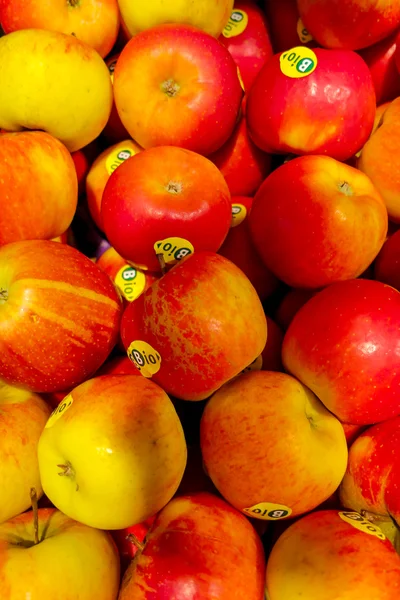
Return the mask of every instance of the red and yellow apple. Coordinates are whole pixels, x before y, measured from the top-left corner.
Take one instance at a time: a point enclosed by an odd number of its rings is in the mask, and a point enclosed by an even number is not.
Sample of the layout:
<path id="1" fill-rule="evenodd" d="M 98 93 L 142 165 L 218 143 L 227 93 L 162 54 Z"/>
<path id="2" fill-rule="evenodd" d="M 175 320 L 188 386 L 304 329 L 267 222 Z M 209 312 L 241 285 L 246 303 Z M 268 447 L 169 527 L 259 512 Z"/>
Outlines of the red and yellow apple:
<path id="1" fill-rule="evenodd" d="M 381 41 L 361 51 L 360 54 L 367 64 L 371 72 L 376 98 L 377 106 L 400 96 L 400 75 L 397 69 L 395 60 L 397 45 L 397 34 L 390 35 Z"/>

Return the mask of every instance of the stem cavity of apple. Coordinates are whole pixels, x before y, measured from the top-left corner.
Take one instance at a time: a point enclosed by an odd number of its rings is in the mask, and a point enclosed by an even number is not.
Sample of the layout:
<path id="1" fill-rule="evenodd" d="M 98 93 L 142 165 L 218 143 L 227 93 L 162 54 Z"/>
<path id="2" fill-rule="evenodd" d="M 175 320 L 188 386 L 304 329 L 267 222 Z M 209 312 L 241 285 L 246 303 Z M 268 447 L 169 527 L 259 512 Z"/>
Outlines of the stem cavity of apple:
<path id="1" fill-rule="evenodd" d="M 180 87 L 173 79 L 169 79 L 164 81 L 161 85 L 161 90 L 169 97 L 175 97 L 178 93 L 180 89 Z"/>
<path id="2" fill-rule="evenodd" d="M 36 489 L 33 486 L 30 490 L 30 495 L 32 507 L 33 514 L 34 536 L 34 543 L 35 545 L 39 544 L 39 530 L 38 507 L 38 502 Z"/>
<path id="3" fill-rule="evenodd" d="M 348 196 L 352 196 L 353 194 L 353 190 L 349 183 L 346 181 L 342 181 L 338 186 L 339 190 L 345 195 Z"/>
<path id="4" fill-rule="evenodd" d="M 80 0 L 67 0 L 67 5 L 73 8 L 79 6 L 80 2 Z"/>
<path id="5" fill-rule="evenodd" d="M 73 468 L 71 463 L 68 461 L 66 461 L 66 464 L 59 464 L 56 466 L 62 470 L 57 474 L 60 476 L 64 476 L 68 477 L 72 480 L 75 480 L 75 472 Z M 76 482 L 76 491 L 79 491 L 79 486 Z"/>
<path id="6" fill-rule="evenodd" d="M 182 183 L 173 181 L 171 181 L 166 185 L 166 189 L 169 193 L 173 194 L 177 194 L 181 193 L 183 188 Z"/>
<path id="7" fill-rule="evenodd" d="M 0 304 L 1 304 L 5 303 L 8 299 L 8 290 L 4 288 L 0 288 Z"/>

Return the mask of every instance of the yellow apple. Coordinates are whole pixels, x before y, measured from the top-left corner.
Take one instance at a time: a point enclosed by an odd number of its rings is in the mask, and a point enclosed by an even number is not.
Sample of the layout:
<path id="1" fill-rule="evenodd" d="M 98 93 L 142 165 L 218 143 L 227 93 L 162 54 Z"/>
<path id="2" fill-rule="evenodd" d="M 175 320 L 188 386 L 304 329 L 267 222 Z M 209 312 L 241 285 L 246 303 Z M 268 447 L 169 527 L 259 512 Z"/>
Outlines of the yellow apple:
<path id="1" fill-rule="evenodd" d="M 121 529 L 141 522 L 152 516 L 164 507 L 176 492 L 182 478 L 186 463 L 187 449 L 182 426 L 171 400 L 159 386 L 146 378 L 133 375 L 105 375 L 88 380 L 74 389 L 53 412 L 43 431 L 38 445 L 39 467 L 43 489 L 50 500 L 57 508 L 72 518 L 91 526 L 107 530 Z"/>
<path id="2" fill-rule="evenodd" d="M 76 522 L 53 508 L 38 510 L 38 538 L 35 543 L 34 511 L 30 511 L 20 515 L 0 525 L 0 586 L 1 600 L 117 600 L 120 575 L 120 561 L 115 545 L 109 533 L 91 528 Z"/>
<path id="3" fill-rule="evenodd" d="M 108 120 L 112 105 L 112 85 L 107 66 L 97 52 L 85 43 L 70 35 L 39 29 L 26 29 L 10 33 L 0 38 L 0 128 L 9 131 L 19 131 L 23 129 L 44 130 L 63 142 L 71 152 L 82 148 L 98 137 Z"/>
<path id="4" fill-rule="evenodd" d="M 168 0 L 135 0 L 118 0 L 119 6 L 124 24 L 131 37 L 139 32 L 164 23 L 181 23 L 195 26 L 215 37 L 219 36 L 227 23 L 231 14 L 233 6 L 233 0 Z"/>
<path id="5" fill-rule="evenodd" d="M 31 504 L 30 495 L 30 488 L 35 486 L 38 496 L 42 496 L 42 487 L 40 481 L 37 454 L 37 447 L 40 436 L 50 414 L 51 409 L 41 397 L 31 392 L 0 382 L 0 524 L 28 509 Z"/>

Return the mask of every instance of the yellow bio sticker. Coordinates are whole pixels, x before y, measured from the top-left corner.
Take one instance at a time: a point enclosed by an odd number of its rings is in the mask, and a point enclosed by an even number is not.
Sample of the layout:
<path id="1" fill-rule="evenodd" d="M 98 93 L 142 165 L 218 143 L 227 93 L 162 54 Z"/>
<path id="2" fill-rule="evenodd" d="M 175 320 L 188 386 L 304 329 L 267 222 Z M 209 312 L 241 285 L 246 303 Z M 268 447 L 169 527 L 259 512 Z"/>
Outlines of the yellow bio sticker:
<path id="1" fill-rule="evenodd" d="M 274 503 L 265 502 L 261 502 L 251 507 L 242 509 L 242 511 L 251 517 L 263 520 L 269 520 L 273 521 L 285 518 L 291 515 L 292 511 L 289 507 L 282 505 Z"/>
<path id="2" fill-rule="evenodd" d="M 157 255 L 161 254 L 163 256 L 165 264 L 171 265 L 175 264 L 185 257 L 194 252 L 194 247 L 188 240 L 178 237 L 170 237 L 163 240 L 157 241 L 154 245 L 154 250 Z"/>
<path id="3" fill-rule="evenodd" d="M 244 32 L 248 24 L 248 16 L 246 12 L 238 9 L 234 9 L 225 27 L 222 32 L 222 35 L 226 38 L 236 37 L 237 36 Z"/>
<path id="4" fill-rule="evenodd" d="M 114 73 L 115 67 L 117 63 L 117 59 L 113 59 L 108 65 L 108 67 L 112 83 L 113 83 L 114 77 Z"/>
<path id="5" fill-rule="evenodd" d="M 247 215 L 247 210 L 245 206 L 241 204 L 237 203 L 234 204 L 232 204 L 232 216 L 231 227 L 235 227 L 239 225 L 243 222 Z"/>
<path id="6" fill-rule="evenodd" d="M 385 540 L 386 537 L 379 527 L 373 524 L 367 519 L 363 517 L 357 512 L 346 512 L 342 511 L 338 513 L 341 519 L 346 522 L 350 524 L 357 529 L 363 532 L 376 537 L 381 540 Z"/>
<path id="7" fill-rule="evenodd" d="M 305 27 L 303 22 L 301 18 L 299 18 L 297 24 L 297 33 L 300 41 L 304 44 L 305 44 L 313 40 L 312 36 Z"/>
<path id="8" fill-rule="evenodd" d="M 49 428 L 53 426 L 58 419 L 68 410 L 73 403 L 73 398 L 69 393 L 59 404 L 53 411 L 50 416 L 44 428 Z"/>
<path id="9" fill-rule="evenodd" d="M 123 146 L 119 146 L 112 151 L 109 155 L 106 160 L 106 169 L 109 175 L 110 175 L 126 160 L 135 154 L 135 152 L 133 149 Z"/>
<path id="10" fill-rule="evenodd" d="M 150 378 L 159 371 L 161 364 L 161 356 L 153 347 L 146 342 L 139 340 L 135 340 L 128 346 L 127 354 L 129 358 L 145 378 Z"/>
<path id="11" fill-rule="evenodd" d="M 301 78 L 310 75 L 316 69 L 317 63 L 317 56 L 313 50 L 304 46 L 298 46 L 282 53 L 280 57 L 280 69 L 283 74 L 291 78 Z"/>
<path id="12" fill-rule="evenodd" d="M 121 267 L 115 277 L 114 282 L 126 300 L 131 302 L 139 297 L 144 292 L 146 281 L 146 277 L 144 273 L 135 269 L 135 268 L 129 265 Z"/>

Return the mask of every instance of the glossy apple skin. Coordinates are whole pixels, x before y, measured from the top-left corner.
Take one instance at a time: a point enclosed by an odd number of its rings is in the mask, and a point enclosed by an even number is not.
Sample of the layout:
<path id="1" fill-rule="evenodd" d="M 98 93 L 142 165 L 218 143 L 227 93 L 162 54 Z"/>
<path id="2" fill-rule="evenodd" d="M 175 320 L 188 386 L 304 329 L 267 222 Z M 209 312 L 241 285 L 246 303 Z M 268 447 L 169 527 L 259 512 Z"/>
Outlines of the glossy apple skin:
<path id="1" fill-rule="evenodd" d="M 389 285 L 400 291 L 400 230 L 397 230 L 391 235 L 387 239 L 374 263 L 374 278 L 379 281 Z"/>
<path id="2" fill-rule="evenodd" d="M 315 47 L 316 44 L 311 35 L 305 30 L 304 26 L 300 21 L 296 0 L 265 0 L 264 2 L 266 15 L 268 20 L 274 53 L 284 51 L 299 45 L 303 45 L 311 47 Z"/>
<path id="3" fill-rule="evenodd" d="M 193 253 L 175 266 L 125 309 L 121 324 L 121 335 L 123 343 L 130 356 L 133 349 L 129 350 L 132 342 L 138 340 L 147 342 L 161 357 L 160 369 L 151 377 L 168 393 L 182 400 L 205 400 L 217 389 L 251 363 L 263 350 L 267 337 L 267 325 L 262 305 L 253 286 L 240 269 L 227 259 L 217 254 L 203 251 Z"/>
<path id="4" fill-rule="evenodd" d="M 0 248 L 0 286 L 8 297 L 0 306 L 0 376 L 4 381 L 38 392 L 52 392 L 66 389 L 80 382 L 97 370 L 107 357 L 116 343 L 121 313 L 121 303 L 114 286 L 107 275 L 88 258 L 77 250 L 65 244 L 44 240 L 15 242 Z"/>
<path id="5" fill-rule="evenodd" d="M 196 252 L 204 250 L 215 252 L 220 248 L 230 228 L 232 215 L 231 196 L 226 182 L 221 172 L 209 159 L 197 153 L 172 146 L 159 146 L 142 151 L 124 162 L 112 174 L 108 180 L 103 193 L 101 205 L 101 215 L 107 238 L 117 252 L 133 265 L 140 269 L 160 272 L 161 268 L 154 246 L 157 242 L 176 237 L 184 239 L 185 248 L 190 248 L 186 242 L 190 243 Z"/>
<path id="6" fill-rule="evenodd" d="M 113 47 L 119 31 L 119 13 L 117 0 L 104 0 L 100 3 L 91 0 L 75 4 L 74 0 L 46 0 L 39 4 L 34 0 L 0 0 L 0 22 L 5 34 L 16 30 L 36 28 L 59 32 L 73 35 L 95 49 L 103 57 L 107 56 Z"/>
<path id="7" fill-rule="evenodd" d="M 173 499 L 158 515 L 150 532 L 143 552 L 130 566 L 123 579 L 119 600 L 151 600 L 155 598 L 159 600 L 168 600 L 172 598 L 209 598 L 216 597 L 220 600 L 263 600 L 265 583 L 265 559 L 261 542 L 254 528 L 246 518 L 220 498 L 208 493 L 199 493 Z"/>
<path id="8" fill-rule="evenodd" d="M 256 194 L 248 220 L 253 241 L 266 266 L 282 281 L 295 288 L 319 288 L 337 281 L 358 277 L 370 264 L 378 254 L 386 238 L 388 223 L 387 211 L 382 198 L 369 179 L 356 169 L 326 156 L 302 156 L 285 163 L 272 172 L 263 183 Z"/>
<path id="9" fill-rule="evenodd" d="M 49 239 L 63 234 L 70 225 L 76 211 L 78 196 L 77 176 L 71 155 L 63 144 L 47 133 L 40 131 L 0 134 L 0 194 L 3 200 L 0 215 L 0 245 L 27 239 Z"/>
<path id="10" fill-rule="evenodd" d="M 253 196 L 271 169 L 271 157 L 255 145 L 248 133 L 246 119 L 242 117 L 227 142 L 216 152 L 210 155 L 209 158 L 220 170 L 225 178 L 232 196 Z"/>
<path id="11" fill-rule="evenodd" d="M 311 388 L 325 405 L 345 423 L 366 425 L 380 422 L 400 414 L 398 395 L 400 384 L 400 348 L 396 341 L 400 324 L 400 292 L 378 281 L 359 279 L 335 283 L 315 295 L 295 315 L 285 335 L 282 351 L 284 368 Z"/>
<path id="12" fill-rule="evenodd" d="M 395 60 L 397 44 L 397 33 L 395 32 L 376 44 L 360 51 L 360 54 L 367 64 L 371 72 L 376 98 L 377 105 L 393 100 L 400 95 L 400 75 L 397 69 Z"/>
<path id="13" fill-rule="evenodd" d="M 317 59 L 317 68 L 306 76 L 296 79 L 285 75 L 280 68 L 280 54 L 275 54 L 265 63 L 248 95 L 246 110 L 246 115 L 249 134 L 258 147 L 269 153 L 292 153 L 297 155 L 310 154 L 327 155 L 342 161 L 349 159 L 360 149 L 368 138 L 372 129 L 376 107 L 375 94 L 371 74 L 365 62 L 357 53 L 346 50 L 328 50 L 320 48 L 313 48 Z"/>
<path id="14" fill-rule="evenodd" d="M 28 511 L 0 525 L 0 583 L 2 594 L 2 600 L 27 599 L 41 599 L 74 600 L 78 598 L 85 600 L 93 600 L 93 596 L 98 600 L 117 600 L 120 577 L 120 567 L 117 549 L 109 533 L 88 527 L 69 518 L 54 508 L 42 508 L 38 510 L 39 530 L 39 545 L 33 545 L 34 536 L 33 511 Z M 60 587 L 60 581 L 65 582 Z"/>
<path id="15" fill-rule="evenodd" d="M 246 28 L 238 35 L 231 35 L 231 30 L 225 28 L 219 38 L 219 40 L 229 51 L 239 69 L 246 93 L 250 89 L 258 73 L 266 60 L 273 54 L 267 20 L 265 14 L 259 6 L 252 0 L 238 0 L 234 5 L 234 10 L 239 10 L 246 13 L 248 20 Z"/>
<path id="16" fill-rule="evenodd" d="M 395 417 L 377 425 L 370 427 L 359 436 L 353 443 L 349 452 L 349 460 L 347 470 L 340 487 L 340 498 L 343 506 L 350 508 L 359 512 L 364 510 L 377 516 L 392 518 L 400 524 L 400 494 L 398 488 L 398 484 L 400 476 L 400 462 L 397 451 L 400 440 L 400 417 Z"/>
<path id="17" fill-rule="evenodd" d="M 297 0 L 298 9 L 305 26 L 308 30 L 321 45 L 327 48 L 338 48 L 356 50 L 370 46 L 389 36 L 400 24 L 400 5 L 389 0 L 378 2 L 374 0 L 337 0 L 333 2 L 329 0 Z"/>
<path id="18" fill-rule="evenodd" d="M 337 510 L 320 510 L 303 517 L 286 529 L 275 544 L 268 560 L 266 574 L 266 584 L 270 600 L 289 599 L 303 596 L 309 600 L 335 600 L 339 598 L 374 600 L 393 600 L 398 597 L 400 586 L 400 559 L 388 539 L 383 540 L 358 529 L 341 518 Z"/>
<path id="19" fill-rule="evenodd" d="M 155 27 L 135 35 L 122 50 L 114 71 L 114 94 L 116 106 L 122 122 L 133 139 L 143 147 L 174 145 L 207 155 L 221 147 L 230 136 L 236 123 L 243 94 L 235 63 L 228 50 L 214 38 L 202 31 L 190 26 L 175 24 L 168 24 Z"/>

